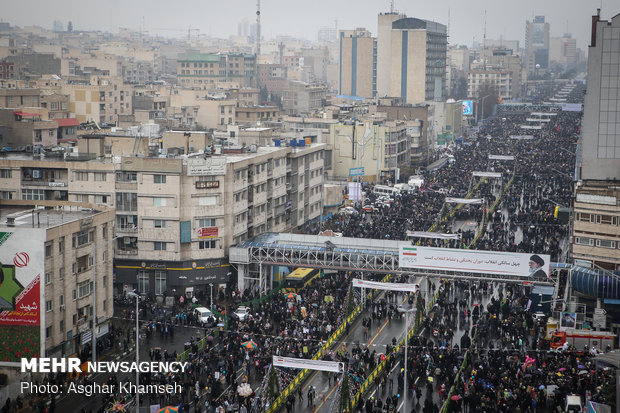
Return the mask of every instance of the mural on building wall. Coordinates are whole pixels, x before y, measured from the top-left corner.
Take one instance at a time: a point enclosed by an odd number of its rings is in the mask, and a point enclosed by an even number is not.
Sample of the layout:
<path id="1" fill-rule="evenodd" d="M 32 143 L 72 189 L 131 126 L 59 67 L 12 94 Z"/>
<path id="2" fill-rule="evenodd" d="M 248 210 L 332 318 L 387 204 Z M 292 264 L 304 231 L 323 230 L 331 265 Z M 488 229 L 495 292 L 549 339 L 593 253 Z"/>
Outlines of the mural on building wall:
<path id="1" fill-rule="evenodd" d="M 0 232 L 0 365 L 19 362 L 21 358 L 39 357 L 43 350 L 44 342 L 41 319 L 42 290 L 40 286 L 41 275 L 44 270 L 44 253 L 45 231 L 25 229 L 18 232 Z"/>

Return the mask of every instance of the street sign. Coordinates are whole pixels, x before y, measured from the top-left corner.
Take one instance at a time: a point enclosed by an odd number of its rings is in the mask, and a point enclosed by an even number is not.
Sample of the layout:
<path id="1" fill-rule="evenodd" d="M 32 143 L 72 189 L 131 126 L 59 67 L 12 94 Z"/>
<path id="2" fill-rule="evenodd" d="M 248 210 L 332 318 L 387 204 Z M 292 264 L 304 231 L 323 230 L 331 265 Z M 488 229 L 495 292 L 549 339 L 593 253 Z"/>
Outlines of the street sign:
<path id="1" fill-rule="evenodd" d="M 594 310 L 594 314 L 604 315 L 606 314 L 606 310 L 602 308 L 595 308 Z"/>
<path id="2" fill-rule="evenodd" d="M 606 322 L 607 318 L 606 315 L 602 314 L 594 314 L 593 319 L 593 327 L 598 328 L 606 328 Z"/>

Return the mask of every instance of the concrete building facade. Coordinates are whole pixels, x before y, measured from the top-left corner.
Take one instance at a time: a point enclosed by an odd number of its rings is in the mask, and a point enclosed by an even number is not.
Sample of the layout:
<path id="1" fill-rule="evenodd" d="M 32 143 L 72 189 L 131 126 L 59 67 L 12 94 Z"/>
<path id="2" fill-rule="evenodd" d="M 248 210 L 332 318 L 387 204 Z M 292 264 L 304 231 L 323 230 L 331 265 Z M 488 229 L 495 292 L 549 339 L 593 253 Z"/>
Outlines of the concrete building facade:
<path id="1" fill-rule="evenodd" d="M 340 56 L 339 93 L 346 95 L 372 98 L 376 95 L 377 67 L 377 43 L 376 39 L 372 37 L 370 32 L 364 29 L 357 29 L 353 30 L 344 30 L 340 32 Z"/>

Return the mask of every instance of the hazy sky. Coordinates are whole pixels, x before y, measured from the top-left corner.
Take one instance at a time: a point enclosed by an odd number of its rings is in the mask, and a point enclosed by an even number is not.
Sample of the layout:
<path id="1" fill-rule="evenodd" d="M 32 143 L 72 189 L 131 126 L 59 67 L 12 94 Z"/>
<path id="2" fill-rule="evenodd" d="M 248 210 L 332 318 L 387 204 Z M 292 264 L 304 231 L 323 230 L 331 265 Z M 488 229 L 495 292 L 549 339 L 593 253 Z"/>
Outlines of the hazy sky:
<path id="1" fill-rule="evenodd" d="M 51 29 L 53 20 L 59 20 L 65 25 L 71 19 L 75 30 L 105 30 L 115 32 L 121 27 L 140 29 L 142 25 L 151 33 L 179 37 L 189 26 L 200 29 L 200 33 L 224 38 L 237 33 L 237 24 L 244 18 L 251 22 L 255 22 L 256 0 L 184 0 L 180 1 L 160 0 L 32 0 L 28 1 L 3 1 L 1 19 L 17 26 L 36 25 Z M 607 20 L 620 12 L 618 0 L 452 0 L 412 1 L 394 0 L 394 9 L 409 16 L 449 24 L 450 43 L 471 45 L 473 40 L 483 40 L 486 9 L 487 38 L 496 39 L 518 40 L 523 47 L 525 21 L 536 15 L 544 15 L 550 24 L 552 37 L 571 31 L 579 48 L 586 48 L 589 42 L 591 17 L 600 6 L 602 18 Z M 262 39 L 268 40 L 281 33 L 315 41 L 319 27 L 337 25 L 338 29 L 365 27 L 376 35 L 377 13 L 390 11 L 390 0 L 261 0 Z"/>

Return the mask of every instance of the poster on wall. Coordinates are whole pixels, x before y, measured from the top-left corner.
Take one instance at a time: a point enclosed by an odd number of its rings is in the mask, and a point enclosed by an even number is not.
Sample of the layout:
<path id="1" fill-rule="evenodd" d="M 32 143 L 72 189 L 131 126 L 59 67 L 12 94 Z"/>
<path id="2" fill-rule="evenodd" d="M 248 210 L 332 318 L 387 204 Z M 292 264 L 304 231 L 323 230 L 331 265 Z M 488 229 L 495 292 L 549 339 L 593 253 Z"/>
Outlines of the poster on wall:
<path id="1" fill-rule="evenodd" d="M 40 286 L 40 282 L 44 269 L 44 258 L 45 230 L 33 229 L 20 229 L 14 232 L 0 232 L 0 366 L 16 365 L 22 357 L 29 358 L 38 357 L 44 352 L 44 337 L 42 333 L 41 306 L 43 302 L 43 290 Z"/>

